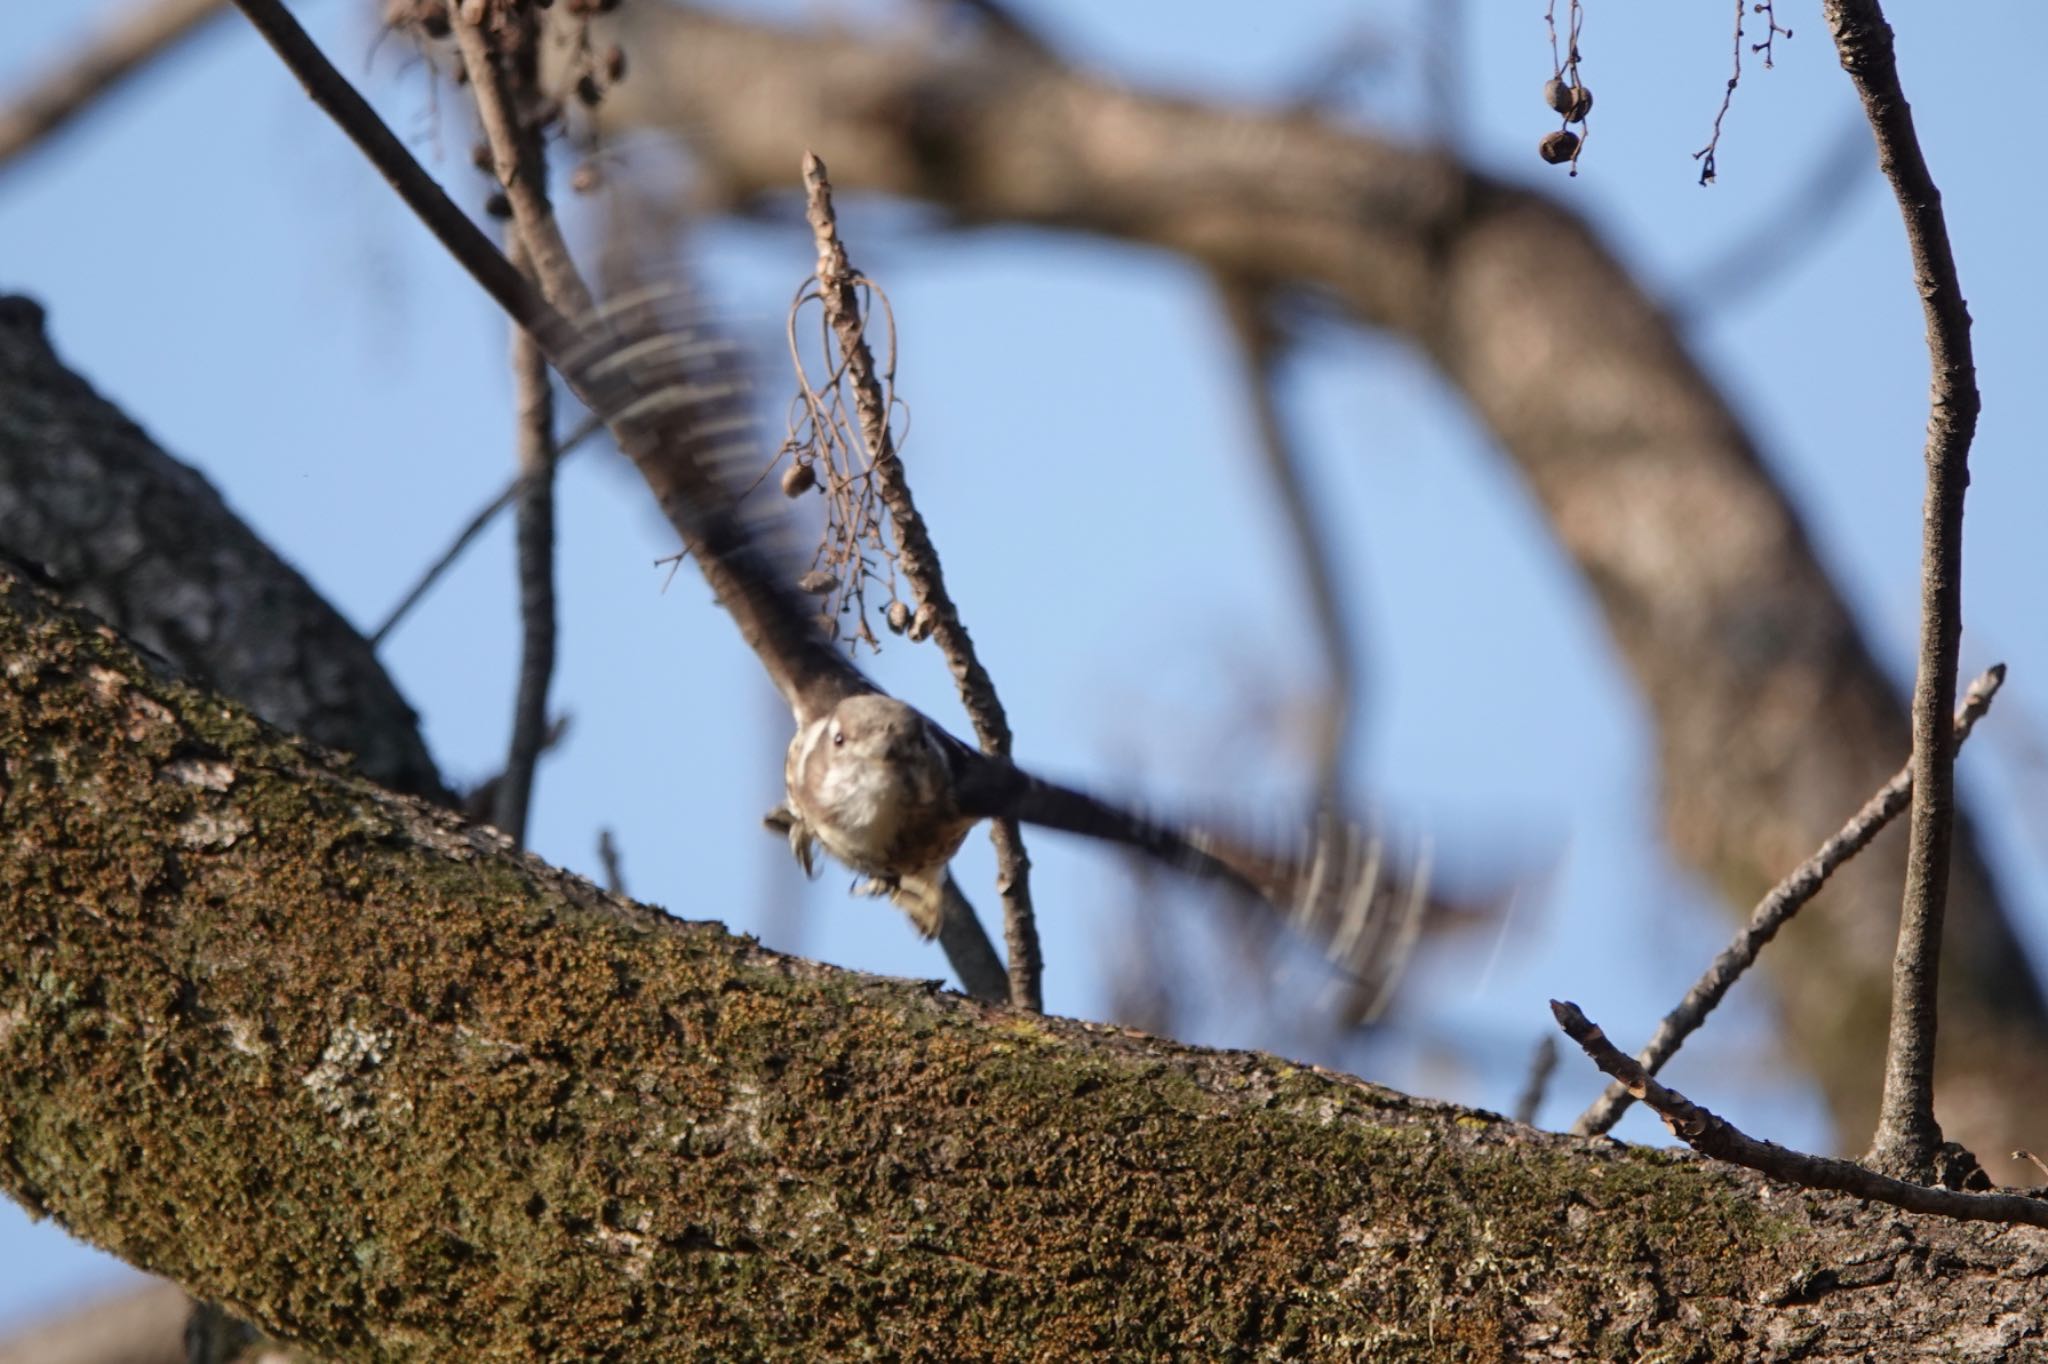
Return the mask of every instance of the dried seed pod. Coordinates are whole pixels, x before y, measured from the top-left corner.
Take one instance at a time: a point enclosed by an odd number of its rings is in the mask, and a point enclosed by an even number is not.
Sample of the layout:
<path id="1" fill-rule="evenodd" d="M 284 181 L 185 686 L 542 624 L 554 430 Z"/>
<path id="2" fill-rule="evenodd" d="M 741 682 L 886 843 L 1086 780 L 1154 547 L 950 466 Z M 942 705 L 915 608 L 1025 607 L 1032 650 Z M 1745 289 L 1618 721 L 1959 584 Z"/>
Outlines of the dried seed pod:
<path id="1" fill-rule="evenodd" d="M 1568 130 L 1557 130 L 1547 134 L 1539 143 L 1539 153 L 1546 162 L 1554 165 L 1571 161 L 1579 149 L 1580 141 L 1579 136 Z"/>
<path id="2" fill-rule="evenodd" d="M 814 569 L 803 575 L 798 581 L 798 589 L 806 594 L 822 596 L 831 592 L 839 585 L 839 578 L 834 574 L 824 569 Z"/>
<path id="3" fill-rule="evenodd" d="M 781 478 L 781 489 L 785 496 L 793 499 L 800 496 L 816 485 L 816 476 L 814 466 L 808 461 L 800 460 L 792 463 L 784 472 Z"/>
<path id="4" fill-rule="evenodd" d="M 920 642 L 930 636 L 936 624 L 937 613 L 930 603 L 923 603 L 917 607 L 908 627 L 908 637 L 914 642 Z"/>
<path id="5" fill-rule="evenodd" d="M 1554 76 L 1545 82 L 1544 89 L 1544 102 L 1554 111 L 1564 115 L 1571 108 L 1573 99 L 1571 92 L 1572 88 L 1562 78 Z"/>
<path id="6" fill-rule="evenodd" d="M 902 635 L 911 623 L 911 613 L 908 605 L 900 600 L 891 602 L 885 614 L 885 623 L 891 632 Z"/>
<path id="7" fill-rule="evenodd" d="M 1570 92 L 1571 98 L 1566 108 L 1560 111 L 1569 122 L 1577 123 L 1583 121 L 1593 106 L 1593 97 L 1589 87 L 1583 85 L 1573 86 Z"/>

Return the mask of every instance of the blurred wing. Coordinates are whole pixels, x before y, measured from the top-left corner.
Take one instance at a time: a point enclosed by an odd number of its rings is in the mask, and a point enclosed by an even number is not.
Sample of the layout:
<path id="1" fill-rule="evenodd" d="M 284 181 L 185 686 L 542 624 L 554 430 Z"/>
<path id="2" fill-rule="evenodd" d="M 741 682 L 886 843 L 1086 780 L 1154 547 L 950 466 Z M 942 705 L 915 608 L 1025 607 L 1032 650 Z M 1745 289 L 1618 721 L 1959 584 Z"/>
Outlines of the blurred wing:
<path id="1" fill-rule="evenodd" d="M 685 281 L 638 286 L 597 306 L 593 316 L 577 320 L 578 339 L 564 370 L 572 388 L 631 452 L 704 576 L 802 724 L 823 714 L 844 697 L 875 688 L 827 636 L 816 619 L 816 604 L 795 588 L 801 572 L 789 513 L 779 496 L 746 497 L 768 464 L 740 348 L 713 327 Z"/>
<path id="2" fill-rule="evenodd" d="M 1429 908 L 1427 849 L 1411 865 L 1397 865 L 1380 837 L 1346 821 L 1323 815 L 1298 850 L 1279 853 L 1202 827 L 1159 822 L 1071 788 L 1034 777 L 1006 761 L 977 753 L 947 736 L 954 747 L 955 776 L 963 813 L 989 818 L 1008 818 L 1130 846 L 1187 875 L 1223 882 L 1260 899 L 1281 914 L 1359 986 L 1358 1017 L 1369 1020 L 1383 1010 L 1410 956 Z"/>

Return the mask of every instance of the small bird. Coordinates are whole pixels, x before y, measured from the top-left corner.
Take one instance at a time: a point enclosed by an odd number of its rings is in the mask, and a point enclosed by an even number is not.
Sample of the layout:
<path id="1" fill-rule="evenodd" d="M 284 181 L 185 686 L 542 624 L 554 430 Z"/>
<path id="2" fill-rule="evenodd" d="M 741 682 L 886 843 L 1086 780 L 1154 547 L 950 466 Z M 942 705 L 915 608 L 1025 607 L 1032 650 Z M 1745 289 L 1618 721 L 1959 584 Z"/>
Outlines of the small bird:
<path id="1" fill-rule="evenodd" d="M 1026 772 L 1009 760 L 971 747 L 911 706 L 880 691 L 828 637 L 799 591 L 786 517 L 749 516 L 742 507 L 746 478 L 757 458 L 746 384 L 734 376 L 734 347 L 672 308 L 674 285 L 638 291 L 608 303 L 571 378 L 592 409 L 658 447 L 688 550 L 791 708 L 796 727 L 785 762 L 786 804 L 768 816 L 807 873 L 815 873 L 818 846 L 897 902 L 925 938 L 943 933 L 947 914 L 964 911 L 946 868 L 973 826 L 984 819 L 1012 819 L 1129 846 L 1191 876 L 1218 881 L 1268 902 L 1321 944 L 1341 969 L 1377 984 L 1380 998 L 1413 941 L 1425 902 L 1423 871 L 1394 875 L 1380 840 L 1343 821 L 1322 817 L 1297 849 L 1273 850 L 1192 825 L 1160 821 Z"/>

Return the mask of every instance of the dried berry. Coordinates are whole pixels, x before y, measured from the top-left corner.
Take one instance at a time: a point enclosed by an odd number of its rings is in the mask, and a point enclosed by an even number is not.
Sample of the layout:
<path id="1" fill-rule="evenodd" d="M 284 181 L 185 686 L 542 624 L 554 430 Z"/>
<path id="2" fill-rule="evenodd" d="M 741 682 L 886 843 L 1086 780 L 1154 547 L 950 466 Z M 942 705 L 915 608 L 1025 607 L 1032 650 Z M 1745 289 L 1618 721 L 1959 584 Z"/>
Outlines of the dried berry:
<path id="1" fill-rule="evenodd" d="M 509 219 L 513 213 L 508 198 L 503 191 L 493 191 L 485 200 L 484 207 L 486 214 L 497 219 Z"/>
<path id="2" fill-rule="evenodd" d="M 937 614 L 929 602 L 919 605 L 908 627 L 908 637 L 915 642 L 920 642 L 930 636 L 936 624 Z"/>
<path id="3" fill-rule="evenodd" d="M 1564 115 L 1572 105 L 1571 87 L 1561 78 L 1554 77 L 1546 81 L 1544 88 L 1544 101 L 1554 111 Z"/>
<path id="4" fill-rule="evenodd" d="M 784 472 L 781 479 L 781 489 L 786 497 L 796 498 L 816 485 L 815 467 L 809 461 L 796 461 Z"/>
<path id="5" fill-rule="evenodd" d="M 1576 134 L 1566 130 L 1557 130 L 1547 134 L 1539 143 L 1539 153 L 1546 162 L 1554 165 L 1571 161 L 1579 149 L 1580 139 Z"/>
<path id="6" fill-rule="evenodd" d="M 604 69 L 608 80 L 615 83 L 624 77 L 626 70 L 626 58 L 622 48 L 614 43 L 604 53 Z"/>
<path id="7" fill-rule="evenodd" d="M 885 623 L 892 632 L 899 635 L 904 633 L 911 621 L 911 613 L 907 604 L 898 600 L 891 602 L 885 614 Z"/>
<path id="8" fill-rule="evenodd" d="M 586 107 L 594 107 L 602 100 L 602 90 L 595 76 L 588 71 L 578 78 L 575 88 L 577 97 Z"/>
<path id="9" fill-rule="evenodd" d="M 1579 85 L 1572 88 L 1570 102 L 1567 108 L 1561 111 L 1569 122 L 1577 123 L 1583 121 L 1593 106 L 1593 98 L 1589 86 Z"/>
<path id="10" fill-rule="evenodd" d="M 596 162 L 585 159 L 577 165 L 570 178 L 571 189 L 580 194 L 588 194 L 599 188 L 602 182 L 602 174 Z"/>

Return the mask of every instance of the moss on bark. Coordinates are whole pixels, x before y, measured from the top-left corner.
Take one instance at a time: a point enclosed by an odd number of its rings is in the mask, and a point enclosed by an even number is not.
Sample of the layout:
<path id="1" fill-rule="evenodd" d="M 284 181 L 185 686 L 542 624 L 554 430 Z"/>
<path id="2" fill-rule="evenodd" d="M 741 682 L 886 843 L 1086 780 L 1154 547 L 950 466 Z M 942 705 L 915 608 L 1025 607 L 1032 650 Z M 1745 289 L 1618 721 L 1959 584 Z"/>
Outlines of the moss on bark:
<path id="1" fill-rule="evenodd" d="M 1681 1155 L 1569 1140 L 1262 1055 L 1206 1052 L 1111 1028 L 1011 1013 L 926 987 L 820 967 L 609 896 L 427 806 L 381 791 L 222 701 L 154 673 L 116 638 L 11 579 L 0 585 L 0 1184 L 81 1235 L 331 1358 L 946 1359 L 1118 1357 L 1514 1359 L 1545 1351 L 1610 1358 L 1852 1357 L 1911 1346 L 1964 1357 L 2025 1330 L 2048 1243 L 2035 1231 L 1954 1226 L 1786 1192 Z"/>

